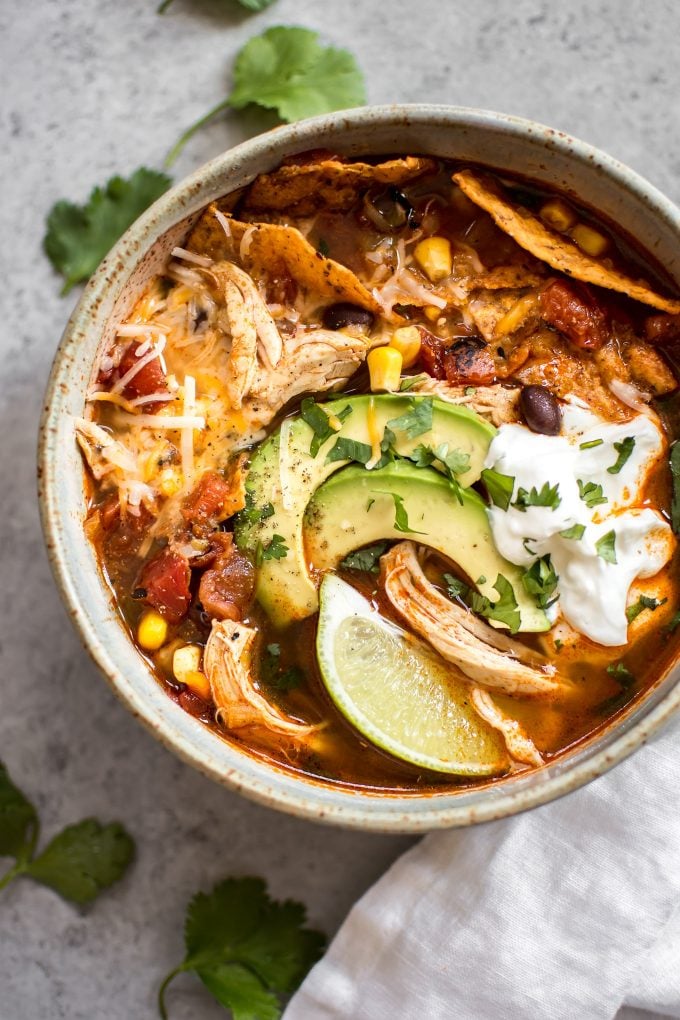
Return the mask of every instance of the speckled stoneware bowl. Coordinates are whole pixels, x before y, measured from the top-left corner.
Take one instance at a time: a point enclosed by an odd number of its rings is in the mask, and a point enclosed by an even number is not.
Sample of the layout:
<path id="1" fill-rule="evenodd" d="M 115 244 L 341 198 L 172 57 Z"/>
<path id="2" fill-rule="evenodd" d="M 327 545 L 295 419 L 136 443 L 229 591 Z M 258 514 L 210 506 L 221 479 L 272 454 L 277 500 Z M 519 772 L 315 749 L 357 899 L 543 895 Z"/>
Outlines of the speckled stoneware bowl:
<path id="1" fill-rule="evenodd" d="M 94 274 L 70 320 L 55 359 L 46 397 L 40 444 L 40 501 L 46 541 L 57 584 L 82 639 L 118 696 L 158 739 L 206 775 L 264 804 L 319 821 L 376 831 L 415 832 L 492 820 L 550 801 L 599 776 L 640 746 L 680 705 L 680 666 L 664 676 L 640 703 L 606 730 L 550 765 L 530 774 L 456 793 L 394 795 L 340 788 L 294 774 L 254 757 L 215 734 L 172 702 L 151 674 L 123 628 L 82 527 L 85 510 L 83 465 L 74 440 L 72 418 L 84 412 L 85 396 L 99 351 L 110 342 L 113 325 L 124 318 L 145 286 L 208 202 L 244 185 L 291 153 L 321 147 L 351 155 L 401 153 L 432 154 L 502 168 L 573 193 L 637 238 L 680 284 L 680 210 L 630 169 L 588 145 L 536 123 L 483 111 L 443 106 L 387 106 L 339 113 L 276 129 L 222 154 L 169 191 L 131 227 Z"/>

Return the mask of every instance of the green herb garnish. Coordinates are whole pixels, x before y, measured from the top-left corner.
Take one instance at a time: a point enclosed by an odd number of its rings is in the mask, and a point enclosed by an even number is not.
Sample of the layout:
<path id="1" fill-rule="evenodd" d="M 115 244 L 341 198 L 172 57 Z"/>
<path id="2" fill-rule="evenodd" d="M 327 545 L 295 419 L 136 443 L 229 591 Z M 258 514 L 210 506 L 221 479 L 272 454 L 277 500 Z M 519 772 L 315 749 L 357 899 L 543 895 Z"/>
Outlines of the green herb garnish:
<path id="1" fill-rule="evenodd" d="M 604 440 L 600 438 L 589 441 L 583 442 L 579 445 L 579 450 L 585 450 L 598 447 L 604 443 Z"/>
<path id="2" fill-rule="evenodd" d="M 373 573 L 377 574 L 379 571 L 378 562 L 380 558 L 384 553 L 388 546 L 388 542 L 380 542 L 356 551 L 350 554 L 341 561 L 340 566 L 341 568 Z"/>
<path id="3" fill-rule="evenodd" d="M 575 524 L 571 527 L 559 532 L 560 536 L 566 539 L 580 541 L 585 533 L 585 525 L 579 524 Z"/>
<path id="4" fill-rule="evenodd" d="M 252 12 L 258 12 L 263 10 L 272 4 L 275 0 L 236 0 L 241 6 Z M 157 14 L 163 14 L 170 6 L 173 0 L 164 0 L 157 9 Z"/>
<path id="5" fill-rule="evenodd" d="M 477 388 L 473 386 L 467 386 L 464 390 L 464 394 L 465 396 L 469 396 L 473 395 L 477 392 Z"/>
<path id="6" fill-rule="evenodd" d="M 465 601 L 469 596 L 470 588 L 466 583 L 453 575 L 449 573 L 444 573 L 443 576 L 449 598 L 454 599 L 462 599 Z"/>
<path id="7" fill-rule="evenodd" d="M 611 466 L 607 468 L 607 472 L 611 474 L 618 474 L 630 457 L 635 446 L 635 438 L 629 435 L 620 442 L 615 442 L 613 445 L 618 454 L 616 462 Z"/>
<path id="8" fill-rule="evenodd" d="M 473 611 L 486 618 L 506 625 L 513 634 L 519 630 L 521 619 L 517 601 L 511 584 L 503 575 L 499 574 L 494 585 L 495 590 L 499 593 L 499 599 L 492 603 L 489 599 L 477 592 L 471 592 L 470 601 L 470 607 Z"/>
<path id="9" fill-rule="evenodd" d="M 171 180 L 167 175 L 142 167 L 134 172 L 127 180 L 117 175 L 110 179 L 103 188 L 97 187 L 92 191 L 87 202 L 82 207 L 61 199 L 51 209 L 47 218 L 47 229 L 43 243 L 44 249 L 55 270 L 65 278 L 61 294 L 66 295 L 74 285 L 88 279 L 115 243 L 133 222 L 171 186 Z"/>
<path id="10" fill-rule="evenodd" d="M 305 927 L 306 913 L 303 905 L 294 901 L 277 902 L 270 899 L 265 884 L 261 879 L 249 877 L 222 881 L 207 894 L 199 892 L 188 905 L 184 929 L 186 953 L 184 960 L 168 974 L 161 984 L 158 995 L 159 1012 L 163 1020 L 169 1018 L 164 999 L 170 982 L 180 973 L 194 971 L 218 1002 L 232 1013 L 234 1020 L 279 1020 L 282 1007 L 279 997 L 293 992 L 325 949 L 325 937 L 320 933 Z"/>
<path id="11" fill-rule="evenodd" d="M 672 479 L 671 525 L 674 533 L 680 533 L 680 441 L 676 441 L 671 445 L 669 462 Z"/>
<path id="12" fill-rule="evenodd" d="M 345 437 L 339 437 L 334 445 L 327 454 L 325 463 L 329 463 L 346 460 L 359 463 L 365 466 L 371 458 L 372 450 L 371 446 L 367 444 Z"/>
<path id="13" fill-rule="evenodd" d="M 521 487 L 518 489 L 517 500 L 511 505 L 524 513 L 528 507 L 550 507 L 553 511 L 561 504 L 561 498 L 559 495 L 559 483 L 551 487 L 548 482 L 545 482 L 539 492 L 534 486 L 528 491 Z"/>
<path id="14" fill-rule="evenodd" d="M 433 419 L 433 397 L 410 397 L 409 402 L 409 410 L 395 419 L 388 421 L 387 426 L 394 430 L 404 432 L 408 439 L 412 439 L 431 430 Z"/>
<path id="15" fill-rule="evenodd" d="M 283 121 L 290 122 L 315 115 L 363 105 L 366 101 L 363 77 L 353 57 L 347 50 L 320 46 L 316 32 L 304 28 L 276 26 L 249 40 L 239 52 L 235 60 L 233 76 L 234 84 L 230 94 L 184 132 L 167 157 L 166 164 L 170 165 L 193 134 L 220 113 L 229 109 L 240 110 L 252 104 L 275 111 Z"/>
<path id="16" fill-rule="evenodd" d="M 422 374 L 414 376 L 409 376 L 402 378 L 399 387 L 399 392 L 407 392 L 426 378 L 426 374 Z"/>
<path id="17" fill-rule="evenodd" d="M 522 575 L 522 582 L 527 593 L 536 599 L 538 606 L 543 609 L 547 609 L 556 602 L 559 596 L 555 594 L 559 579 L 552 565 L 550 555 L 538 558 Z"/>
<path id="18" fill-rule="evenodd" d="M 579 479 L 576 480 L 579 488 L 579 496 L 589 509 L 591 509 L 598 505 L 603 504 L 608 502 L 607 498 L 603 495 L 602 485 L 591 482 L 586 483 Z"/>
<path id="19" fill-rule="evenodd" d="M 14 857 L 15 864 L 0 879 L 0 888 L 7 886 L 12 880 L 22 875 L 29 877 L 51 888 L 64 898 L 79 905 L 89 904 L 101 891 L 121 879 L 134 855 L 134 842 L 121 824 L 113 823 L 103 826 L 95 819 L 90 818 L 65 828 L 53 838 L 39 854 L 35 855 L 39 834 L 39 821 L 35 807 L 13 783 L 4 765 L 0 762 L 0 857 Z"/>
<path id="20" fill-rule="evenodd" d="M 311 398 L 305 398 L 302 402 L 300 408 L 300 417 L 307 423 L 314 433 L 310 446 L 310 456 L 315 457 L 323 444 L 338 431 L 330 423 L 329 416 L 321 405 L 317 403 Z M 342 424 L 352 412 L 352 406 L 348 405 L 335 415 Z"/>
<path id="21" fill-rule="evenodd" d="M 626 616 L 629 623 L 636 619 L 645 609 L 654 611 L 667 602 L 667 597 L 661 600 L 645 595 L 641 595 L 636 602 L 627 607 L 626 612 Z"/>
<path id="22" fill-rule="evenodd" d="M 280 656 L 280 645 L 277 643 L 271 643 L 266 646 L 267 647 L 267 651 L 270 656 L 275 658 Z"/>
<path id="23" fill-rule="evenodd" d="M 305 675 L 303 670 L 296 666 L 292 666 L 277 673 L 271 680 L 271 686 L 280 691 L 286 692 L 296 688 L 302 685 L 305 679 Z"/>
<path id="24" fill-rule="evenodd" d="M 489 497 L 494 504 L 506 512 L 510 505 L 515 483 L 514 476 L 505 475 L 492 469 L 484 469 L 481 473 L 481 479 L 486 487 Z"/>
<path id="25" fill-rule="evenodd" d="M 265 561 L 274 559 L 279 560 L 287 557 L 289 549 L 283 536 L 274 533 L 270 542 L 266 546 L 258 541 L 256 549 L 256 565 L 259 566 Z"/>
<path id="26" fill-rule="evenodd" d="M 397 531 L 404 533 L 423 534 L 423 532 L 416 531 L 409 526 L 408 514 L 405 506 L 403 497 L 399 494 L 391 491 L 389 494 L 393 499 L 395 508 L 395 521 L 394 526 Z"/>
<path id="27" fill-rule="evenodd" d="M 619 682 L 624 689 L 628 689 L 635 683 L 636 679 L 623 663 L 620 662 L 608 665 L 606 670 L 608 674 Z"/>
<path id="28" fill-rule="evenodd" d="M 599 539 L 595 544 L 597 555 L 605 561 L 613 564 L 617 563 L 615 547 L 616 539 L 616 534 L 613 529 Z"/>
<path id="29" fill-rule="evenodd" d="M 450 483 L 459 503 L 463 505 L 463 491 L 457 476 L 469 470 L 470 466 L 470 456 L 457 448 L 450 450 L 448 444 L 440 444 L 434 449 L 421 443 L 407 457 L 419 467 L 428 467 L 438 461 Z"/>

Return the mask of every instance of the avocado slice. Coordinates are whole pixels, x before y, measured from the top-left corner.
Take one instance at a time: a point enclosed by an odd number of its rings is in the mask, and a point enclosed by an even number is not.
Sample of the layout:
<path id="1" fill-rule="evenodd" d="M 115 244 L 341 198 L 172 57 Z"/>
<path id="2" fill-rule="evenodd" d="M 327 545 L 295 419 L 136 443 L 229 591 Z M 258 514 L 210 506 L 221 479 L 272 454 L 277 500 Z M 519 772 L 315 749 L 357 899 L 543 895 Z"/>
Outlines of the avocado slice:
<path id="1" fill-rule="evenodd" d="M 327 462 L 327 456 L 339 437 L 370 445 L 382 439 L 387 423 L 402 416 L 425 400 L 432 408 L 432 426 L 428 431 L 410 438 L 403 429 L 395 429 L 395 451 L 402 456 L 409 454 L 420 444 L 436 447 L 443 443 L 470 456 L 469 469 L 458 477 L 462 486 L 469 486 L 479 479 L 490 442 L 496 432 L 495 428 L 472 411 L 437 398 L 394 394 L 348 396 L 322 404 L 328 414 L 342 418 L 341 428 L 324 442 L 313 458 L 309 451 L 315 432 L 300 416 L 285 420 L 279 429 L 260 445 L 253 455 L 246 484 L 249 506 L 236 517 L 234 532 L 238 547 L 260 561 L 255 595 L 275 624 L 282 626 L 312 614 L 318 610 L 317 583 L 310 577 L 302 539 L 303 519 L 306 507 L 316 490 L 329 476 L 347 465 L 347 460 Z M 268 550 L 275 535 L 281 536 L 276 552 L 283 552 L 284 542 L 288 551 L 281 558 L 261 559 L 261 549 Z M 351 413 L 342 417 L 348 406 Z"/>
<path id="2" fill-rule="evenodd" d="M 363 467 L 347 467 L 322 485 L 308 506 L 304 524 L 304 538 L 308 559 L 313 569 L 323 573 L 336 569 L 347 554 L 356 549 L 383 539 L 396 540 L 411 538 L 416 542 L 433 548 L 457 564 L 474 583 L 478 590 L 494 603 L 500 597 L 494 586 L 499 573 L 511 583 L 520 613 L 520 631 L 541 632 L 550 629 L 549 620 L 523 587 L 521 569 L 505 560 L 494 546 L 484 502 L 474 490 L 464 490 L 460 503 L 446 478 L 431 468 L 419 468 L 405 461 L 399 461 L 368 473 Z"/>

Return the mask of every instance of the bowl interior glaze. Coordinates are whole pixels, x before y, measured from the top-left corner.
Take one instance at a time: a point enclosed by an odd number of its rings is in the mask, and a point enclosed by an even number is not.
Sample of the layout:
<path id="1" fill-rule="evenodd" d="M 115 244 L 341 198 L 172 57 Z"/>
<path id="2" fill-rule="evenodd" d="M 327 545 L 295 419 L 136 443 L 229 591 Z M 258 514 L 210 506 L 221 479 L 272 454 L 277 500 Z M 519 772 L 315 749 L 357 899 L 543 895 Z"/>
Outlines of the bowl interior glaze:
<path id="1" fill-rule="evenodd" d="M 168 192 L 133 225 L 105 259 L 89 283 L 66 328 L 51 373 L 41 425 L 39 487 L 42 520 L 51 563 L 60 592 L 87 649 L 123 702 L 165 745 L 208 776 L 263 803 L 297 815 L 344 826 L 386 832 L 415 832 L 471 824 L 513 814 L 563 795 L 598 776 L 632 752 L 680 706 L 680 666 L 668 671 L 639 703 L 605 730 L 541 770 L 457 793 L 387 794 L 339 787 L 291 773 L 251 755 L 216 735 L 170 700 L 149 671 L 125 631 L 82 526 L 85 509 L 84 469 L 73 437 L 72 418 L 83 414 L 86 394 L 98 352 L 109 342 L 113 325 L 124 317 L 206 203 L 246 184 L 259 173 L 275 167 L 285 155 L 320 147 L 351 155 L 421 153 L 485 164 L 570 192 L 631 235 L 680 283 L 680 211 L 642 178 L 607 155 L 550 128 L 516 118 L 472 109 L 436 106 L 388 106 L 332 114 L 271 131 L 218 156 Z"/>

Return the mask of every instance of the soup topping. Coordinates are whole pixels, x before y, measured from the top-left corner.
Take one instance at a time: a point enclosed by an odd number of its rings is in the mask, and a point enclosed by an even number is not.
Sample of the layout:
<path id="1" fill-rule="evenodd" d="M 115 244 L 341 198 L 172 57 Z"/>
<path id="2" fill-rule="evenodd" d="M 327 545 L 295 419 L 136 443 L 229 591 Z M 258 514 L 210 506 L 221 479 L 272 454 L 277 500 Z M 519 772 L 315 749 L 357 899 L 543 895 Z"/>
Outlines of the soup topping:
<path id="1" fill-rule="evenodd" d="M 680 302 L 649 281 L 653 268 L 623 239 L 572 201 L 511 180 L 419 156 L 361 163 L 318 151 L 292 160 L 206 209 L 110 340 L 95 369 L 86 416 L 75 427 L 94 484 L 87 529 L 132 635 L 169 695 L 186 710 L 253 754 L 325 781 L 400 790 L 484 781 L 545 763 L 594 732 L 659 679 L 672 653 L 663 631 L 678 603 L 669 471 Z"/>

